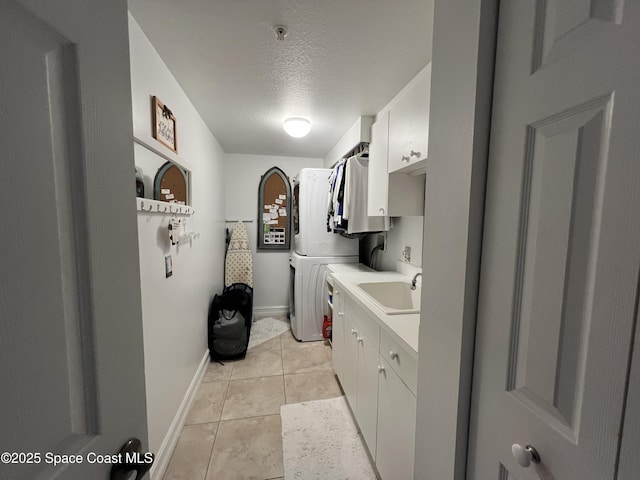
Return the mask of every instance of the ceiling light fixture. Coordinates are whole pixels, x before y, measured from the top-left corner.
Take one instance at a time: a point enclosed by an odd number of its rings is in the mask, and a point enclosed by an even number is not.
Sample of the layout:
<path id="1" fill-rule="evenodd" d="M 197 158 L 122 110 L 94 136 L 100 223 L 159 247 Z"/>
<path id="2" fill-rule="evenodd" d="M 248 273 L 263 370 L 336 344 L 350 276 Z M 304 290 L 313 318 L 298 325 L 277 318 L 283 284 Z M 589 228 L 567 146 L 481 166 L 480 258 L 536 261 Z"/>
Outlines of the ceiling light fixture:
<path id="1" fill-rule="evenodd" d="M 303 118 L 295 117 L 293 118 L 289 118 L 284 121 L 283 126 L 284 129 L 287 134 L 293 137 L 298 138 L 306 136 L 310 132 L 311 126 L 311 122 Z"/>

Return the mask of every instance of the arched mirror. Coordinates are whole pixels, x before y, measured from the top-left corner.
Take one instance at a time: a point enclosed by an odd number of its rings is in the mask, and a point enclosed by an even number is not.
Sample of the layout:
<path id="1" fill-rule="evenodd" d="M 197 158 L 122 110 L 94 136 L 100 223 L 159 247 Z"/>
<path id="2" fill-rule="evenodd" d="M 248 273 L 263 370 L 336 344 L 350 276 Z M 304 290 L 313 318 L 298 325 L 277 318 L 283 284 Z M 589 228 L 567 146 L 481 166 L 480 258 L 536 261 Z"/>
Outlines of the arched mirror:
<path id="1" fill-rule="evenodd" d="M 290 214 L 291 198 L 291 185 L 286 175 L 279 167 L 271 167 L 262 177 L 259 185 L 258 206 L 258 237 L 257 248 L 269 250 L 290 250 L 291 226 Z"/>

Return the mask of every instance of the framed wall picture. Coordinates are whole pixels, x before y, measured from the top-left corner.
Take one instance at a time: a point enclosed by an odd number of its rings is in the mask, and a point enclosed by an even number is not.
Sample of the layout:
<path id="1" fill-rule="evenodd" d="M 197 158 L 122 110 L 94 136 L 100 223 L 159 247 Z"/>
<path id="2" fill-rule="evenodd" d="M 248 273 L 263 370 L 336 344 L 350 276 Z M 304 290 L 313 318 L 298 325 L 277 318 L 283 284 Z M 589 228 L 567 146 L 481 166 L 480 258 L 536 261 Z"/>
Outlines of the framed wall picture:
<path id="1" fill-rule="evenodd" d="M 152 107 L 153 137 L 161 143 L 176 153 L 178 152 L 177 147 L 177 137 L 176 118 L 168 107 L 161 102 L 156 96 L 152 96 Z"/>
<path id="2" fill-rule="evenodd" d="M 291 222 L 290 217 L 291 195 L 291 186 L 285 173 L 279 167 L 272 167 L 262 176 L 259 187 L 258 218 L 258 237 L 257 248 L 267 250 L 290 250 Z"/>

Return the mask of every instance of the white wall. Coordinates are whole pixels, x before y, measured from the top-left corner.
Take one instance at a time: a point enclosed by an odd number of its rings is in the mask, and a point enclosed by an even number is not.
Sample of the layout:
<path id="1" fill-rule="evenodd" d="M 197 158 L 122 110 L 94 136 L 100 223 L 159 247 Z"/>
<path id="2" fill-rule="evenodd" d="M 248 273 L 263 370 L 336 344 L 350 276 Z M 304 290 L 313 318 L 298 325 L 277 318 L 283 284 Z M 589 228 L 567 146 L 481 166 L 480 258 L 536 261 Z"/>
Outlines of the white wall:
<path id="1" fill-rule="evenodd" d="M 415 479 L 453 480 L 465 478 L 471 384 L 484 198 L 484 188 L 489 138 L 497 1 L 459 2 L 435 0 L 430 117 L 430 132 L 425 201 L 422 291 L 420 323 L 415 470 Z"/>
<path id="2" fill-rule="evenodd" d="M 423 216 L 407 216 L 405 217 L 396 217 L 392 218 L 392 227 L 387 234 L 387 246 L 386 251 L 380 251 L 378 254 L 377 269 L 383 271 L 395 271 L 397 267 L 396 261 L 403 261 L 402 252 L 405 246 L 411 247 L 411 253 L 410 264 L 422 268 Z M 361 253 L 361 261 L 369 262 L 371 251 L 378 243 L 380 234 L 373 234 L 366 237 L 361 243 L 361 250 L 364 249 Z"/>
<path id="3" fill-rule="evenodd" d="M 224 223 L 224 153 L 216 140 L 133 18 L 129 17 L 134 135 L 149 142 L 156 142 L 151 137 L 151 96 L 156 95 L 172 110 L 177 119 L 179 157 L 192 169 L 192 202 L 196 212 L 188 221 L 188 229 L 202 234 L 190 245 L 171 247 L 167 239 L 168 216 L 138 213 L 138 229 L 140 257 L 149 438 L 151 451 L 158 452 L 182 401 L 206 351 L 206 320 L 210 298 L 223 287 Z M 165 280 L 164 258 L 169 253 L 173 258 L 173 276 Z"/>
<path id="4" fill-rule="evenodd" d="M 257 314 L 270 308 L 286 309 L 288 305 L 289 260 L 289 251 L 277 251 L 261 250 L 256 252 L 258 203 L 258 189 L 261 176 L 271 167 L 276 166 L 282 169 L 288 177 L 292 180 L 302 167 L 323 168 L 323 158 L 284 157 L 238 154 L 227 154 L 225 173 L 225 204 L 226 220 L 254 220 L 247 226 L 254 264 L 254 308 Z"/>

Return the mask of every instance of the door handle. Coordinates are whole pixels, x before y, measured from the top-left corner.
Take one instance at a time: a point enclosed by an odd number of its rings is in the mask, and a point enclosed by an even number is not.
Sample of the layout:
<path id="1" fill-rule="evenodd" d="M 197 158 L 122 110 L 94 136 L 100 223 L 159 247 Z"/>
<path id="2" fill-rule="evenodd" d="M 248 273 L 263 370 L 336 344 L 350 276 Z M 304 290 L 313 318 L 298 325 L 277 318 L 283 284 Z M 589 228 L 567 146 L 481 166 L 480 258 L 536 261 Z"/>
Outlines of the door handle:
<path id="1" fill-rule="evenodd" d="M 140 440 L 136 438 L 131 438 L 124 444 L 119 453 L 119 462 L 112 465 L 110 480 L 141 480 L 144 476 L 151 468 L 155 459 L 155 454 L 148 452 L 142 454 L 142 444 Z M 136 476 L 131 476 L 134 471 Z"/>
<path id="2" fill-rule="evenodd" d="M 524 468 L 528 468 L 532 464 L 540 464 L 541 458 L 537 451 L 533 446 L 529 445 L 523 447 L 519 444 L 512 444 L 512 454 L 520 466 Z"/>

